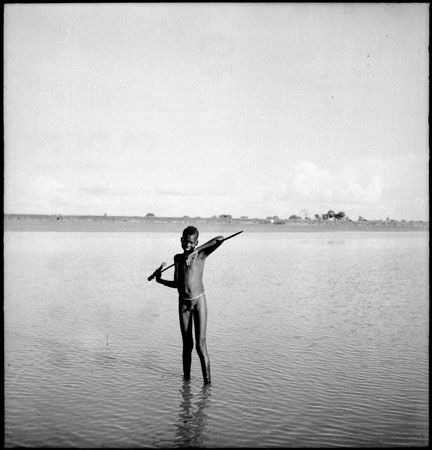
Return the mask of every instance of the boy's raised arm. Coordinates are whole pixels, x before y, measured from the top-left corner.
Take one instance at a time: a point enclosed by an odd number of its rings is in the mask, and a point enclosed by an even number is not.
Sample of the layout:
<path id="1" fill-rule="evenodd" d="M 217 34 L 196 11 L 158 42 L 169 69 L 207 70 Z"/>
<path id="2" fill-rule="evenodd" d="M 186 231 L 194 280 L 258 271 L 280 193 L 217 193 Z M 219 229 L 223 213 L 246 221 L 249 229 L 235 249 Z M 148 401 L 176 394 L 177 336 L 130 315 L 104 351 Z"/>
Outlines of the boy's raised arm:
<path id="1" fill-rule="evenodd" d="M 203 252 L 207 255 L 208 255 L 218 248 L 224 241 L 232 238 L 238 235 L 244 231 L 240 231 L 232 235 L 225 238 L 222 236 L 218 236 L 212 239 L 199 247 L 190 255 L 189 256 L 194 255 L 195 257 L 199 254 L 197 253 Z M 189 260 L 190 262 L 189 257 L 188 257 L 188 262 Z"/>
<path id="2" fill-rule="evenodd" d="M 225 237 L 221 236 L 217 236 L 204 244 L 195 249 L 194 253 L 196 252 L 198 253 L 203 252 L 207 255 L 208 255 L 218 248 L 223 242 Z"/>

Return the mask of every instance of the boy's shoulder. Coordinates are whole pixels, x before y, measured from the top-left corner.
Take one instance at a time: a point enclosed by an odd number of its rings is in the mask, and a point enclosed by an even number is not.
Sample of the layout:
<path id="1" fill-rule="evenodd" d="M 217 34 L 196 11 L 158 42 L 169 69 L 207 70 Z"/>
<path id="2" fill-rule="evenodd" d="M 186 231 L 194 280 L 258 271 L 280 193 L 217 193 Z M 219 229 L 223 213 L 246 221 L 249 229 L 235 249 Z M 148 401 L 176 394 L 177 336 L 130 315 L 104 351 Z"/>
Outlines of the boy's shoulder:
<path id="1" fill-rule="evenodd" d="M 174 261 L 176 262 L 180 260 L 178 259 L 181 259 L 184 255 L 180 253 L 178 255 L 177 253 L 174 257 Z"/>

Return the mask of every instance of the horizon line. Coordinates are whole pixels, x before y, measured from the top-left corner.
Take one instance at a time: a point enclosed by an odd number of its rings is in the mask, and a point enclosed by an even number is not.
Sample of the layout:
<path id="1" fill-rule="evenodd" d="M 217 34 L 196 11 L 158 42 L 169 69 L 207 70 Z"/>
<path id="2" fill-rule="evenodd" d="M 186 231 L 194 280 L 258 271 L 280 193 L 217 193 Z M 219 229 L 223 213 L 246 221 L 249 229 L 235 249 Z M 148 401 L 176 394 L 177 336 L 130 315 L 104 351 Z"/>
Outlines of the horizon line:
<path id="1" fill-rule="evenodd" d="M 311 221 L 318 220 L 314 217 L 303 217 L 293 214 L 289 217 L 296 216 L 296 219 L 282 218 L 277 215 L 264 217 L 266 218 L 243 216 L 235 217 L 229 214 L 222 214 L 218 216 L 214 215 L 206 217 L 204 216 L 191 216 L 187 215 L 179 216 L 159 216 L 155 214 L 149 213 L 145 215 L 109 215 L 105 213 L 103 214 L 59 214 L 53 213 L 49 214 L 33 213 L 4 213 L 3 216 L 31 216 L 54 217 L 80 217 L 115 218 L 132 218 L 155 219 L 207 219 L 230 220 L 302 220 Z M 383 219 L 367 219 L 360 215 L 358 220 L 351 219 L 347 216 L 343 219 L 338 219 L 335 221 L 362 221 L 361 218 L 365 221 L 377 221 L 418 222 L 429 223 L 429 220 L 417 219 L 393 219 L 389 218 Z M 319 220 L 328 221 L 333 221 L 330 219 L 323 219 L 321 215 Z"/>

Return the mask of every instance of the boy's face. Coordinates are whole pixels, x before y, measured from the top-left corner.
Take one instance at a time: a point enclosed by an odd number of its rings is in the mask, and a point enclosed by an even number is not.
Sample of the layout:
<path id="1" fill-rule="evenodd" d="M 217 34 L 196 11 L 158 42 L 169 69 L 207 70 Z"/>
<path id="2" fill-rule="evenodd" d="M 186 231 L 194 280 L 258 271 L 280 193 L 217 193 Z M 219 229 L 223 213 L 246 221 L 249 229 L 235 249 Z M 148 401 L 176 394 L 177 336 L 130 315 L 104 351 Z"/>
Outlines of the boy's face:
<path id="1" fill-rule="evenodd" d="M 198 243 L 197 236 L 196 234 L 192 234 L 181 238 L 181 246 L 185 253 L 189 253 L 193 251 L 197 245 Z"/>

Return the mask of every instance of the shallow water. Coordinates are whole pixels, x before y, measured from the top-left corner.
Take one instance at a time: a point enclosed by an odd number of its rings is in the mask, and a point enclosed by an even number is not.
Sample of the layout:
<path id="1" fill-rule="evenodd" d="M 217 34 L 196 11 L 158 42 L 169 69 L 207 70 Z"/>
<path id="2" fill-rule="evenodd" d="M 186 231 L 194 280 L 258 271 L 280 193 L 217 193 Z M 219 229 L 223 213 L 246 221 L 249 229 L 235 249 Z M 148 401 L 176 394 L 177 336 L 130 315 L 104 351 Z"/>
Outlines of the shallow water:
<path id="1" fill-rule="evenodd" d="M 178 324 L 176 291 L 146 280 L 163 259 L 171 264 L 173 254 L 181 251 L 179 235 L 170 233 L 5 232 L 4 239 L 5 277 L 4 323 L 5 347 L 5 446 L 122 447 L 242 447 L 423 446 L 429 443 L 429 399 L 428 376 L 429 315 L 428 234 L 423 232 L 245 233 L 226 243 L 206 261 L 205 279 L 209 316 L 207 339 L 212 368 L 212 386 L 204 387 L 198 357 L 194 352 L 191 382 L 182 381 L 180 330 Z M 214 233 L 202 233 L 200 243 L 212 237 Z M 163 275 L 172 277 L 172 268 Z"/>

